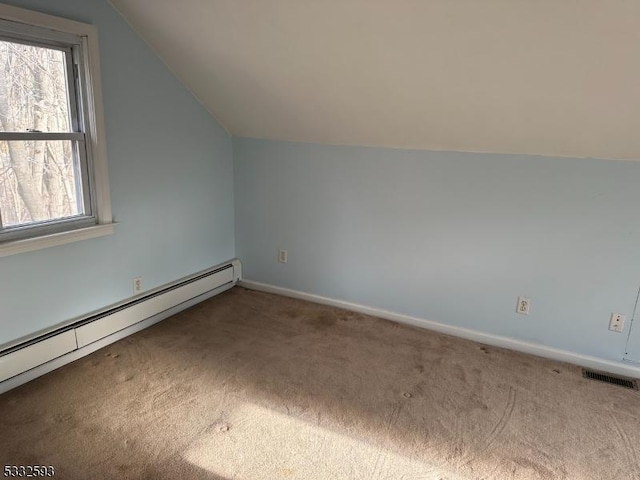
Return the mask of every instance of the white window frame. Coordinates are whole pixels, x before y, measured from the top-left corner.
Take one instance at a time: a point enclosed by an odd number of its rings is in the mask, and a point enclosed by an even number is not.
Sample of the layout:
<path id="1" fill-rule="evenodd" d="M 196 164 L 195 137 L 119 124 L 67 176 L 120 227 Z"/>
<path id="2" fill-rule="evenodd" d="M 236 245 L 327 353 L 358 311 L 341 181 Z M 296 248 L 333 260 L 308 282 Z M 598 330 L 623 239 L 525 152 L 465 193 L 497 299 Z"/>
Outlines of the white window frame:
<path id="1" fill-rule="evenodd" d="M 51 223 L 54 229 L 25 227 L 25 231 L 31 230 L 35 235 L 23 238 L 0 241 L 0 257 L 54 246 L 113 233 L 115 225 L 112 218 L 109 184 L 103 107 L 97 29 L 91 25 L 16 7 L 0 4 L 0 20 L 15 22 L 17 31 L 26 32 L 32 31 L 34 39 L 38 39 L 36 27 L 50 30 L 52 37 L 69 35 L 79 37 L 80 45 L 77 51 L 79 74 L 82 79 L 83 90 L 82 97 L 85 101 L 83 107 L 87 161 L 87 178 L 90 184 L 91 219 L 87 222 L 81 223 L 68 222 L 69 230 L 64 230 L 66 219 Z M 46 41 L 52 38 L 41 37 Z"/>

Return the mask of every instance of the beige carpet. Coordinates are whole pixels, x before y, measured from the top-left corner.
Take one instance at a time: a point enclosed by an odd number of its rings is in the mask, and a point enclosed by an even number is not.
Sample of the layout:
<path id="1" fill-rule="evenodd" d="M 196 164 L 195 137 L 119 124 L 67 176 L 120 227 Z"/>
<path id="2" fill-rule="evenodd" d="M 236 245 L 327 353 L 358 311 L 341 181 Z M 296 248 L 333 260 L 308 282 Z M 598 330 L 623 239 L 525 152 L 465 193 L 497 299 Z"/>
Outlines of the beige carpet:
<path id="1" fill-rule="evenodd" d="M 502 350 L 337 309 L 237 288 L 6 394 L 0 396 L 0 464 L 53 464 L 59 479 L 302 479 L 406 479 L 640 479 L 640 393 L 583 379 L 578 367 Z"/>

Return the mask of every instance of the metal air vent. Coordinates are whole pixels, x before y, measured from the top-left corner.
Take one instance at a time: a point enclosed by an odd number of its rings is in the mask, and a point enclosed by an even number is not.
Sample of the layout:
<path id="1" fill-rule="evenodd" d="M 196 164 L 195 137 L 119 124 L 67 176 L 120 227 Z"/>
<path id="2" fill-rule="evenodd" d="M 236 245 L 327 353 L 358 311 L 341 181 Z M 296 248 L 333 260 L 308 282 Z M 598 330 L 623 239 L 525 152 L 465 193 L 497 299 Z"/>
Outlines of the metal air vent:
<path id="1" fill-rule="evenodd" d="M 632 379 L 604 373 L 599 372 L 587 369 L 582 369 L 583 377 L 589 379 L 611 384 L 629 389 L 638 390 L 638 385 L 636 380 Z"/>

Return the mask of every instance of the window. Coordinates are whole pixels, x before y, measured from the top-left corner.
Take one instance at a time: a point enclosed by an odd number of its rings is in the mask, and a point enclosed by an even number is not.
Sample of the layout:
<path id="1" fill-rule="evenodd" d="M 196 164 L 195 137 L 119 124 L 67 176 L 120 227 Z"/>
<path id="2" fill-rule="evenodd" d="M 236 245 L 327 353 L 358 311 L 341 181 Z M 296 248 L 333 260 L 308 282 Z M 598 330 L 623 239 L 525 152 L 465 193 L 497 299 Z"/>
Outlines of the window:
<path id="1" fill-rule="evenodd" d="M 97 34 L 92 26 L 0 4 L 0 255 L 28 250 L 109 233 L 112 229 L 108 187 L 97 54 Z"/>

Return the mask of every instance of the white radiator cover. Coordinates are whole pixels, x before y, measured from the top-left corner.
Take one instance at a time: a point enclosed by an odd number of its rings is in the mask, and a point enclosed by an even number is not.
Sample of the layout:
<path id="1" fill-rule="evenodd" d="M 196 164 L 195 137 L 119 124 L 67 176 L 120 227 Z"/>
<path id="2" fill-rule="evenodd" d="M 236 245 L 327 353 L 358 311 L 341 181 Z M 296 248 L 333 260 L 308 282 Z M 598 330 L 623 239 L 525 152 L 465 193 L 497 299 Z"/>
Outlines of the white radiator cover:
<path id="1" fill-rule="evenodd" d="M 233 281 L 233 268 L 228 268 L 183 286 L 151 298 L 75 329 L 77 340 L 77 347 L 81 348 L 109 335 L 166 310 L 190 299 L 201 295 L 220 286 Z"/>
<path id="2" fill-rule="evenodd" d="M 0 357 L 0 382 L 38 366 L 72 351 L 77 348 L 75 335 L 72 329 L 60 334 L 53 336 Z"/>
<path id="3" fill-rule="evenodd" d="M 177 313 L 182 305 L 186 308 L 234 286 L 241 279 L 241 265 L 239 260 L 235 259 L 228 262 L 145 293 L 82 318 L 72 320 L 57 330 L 46 332 L 41 336 L 11 347 L 0 353 L 0 393 L 15 387 L 64 364 L 77 359 L 156 322 L 148 322 L 156 316 L 158 321 L 167 317 L 163 312 Z M 64 357 L 69 357 L 68 362 L 63 361 Z"/>

